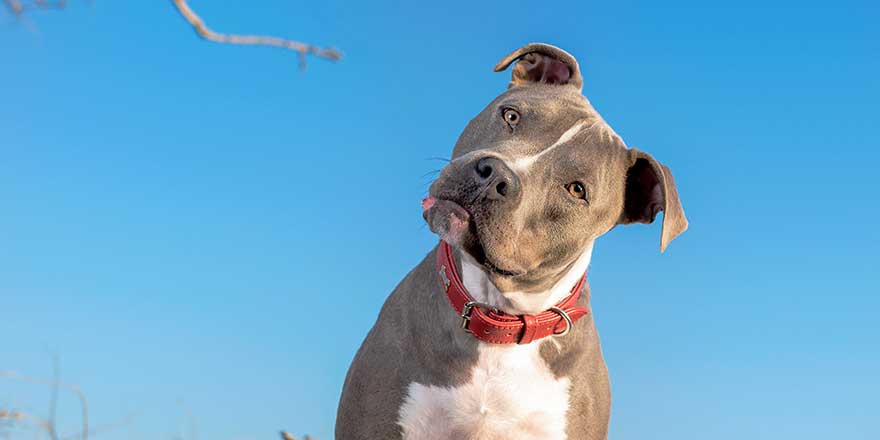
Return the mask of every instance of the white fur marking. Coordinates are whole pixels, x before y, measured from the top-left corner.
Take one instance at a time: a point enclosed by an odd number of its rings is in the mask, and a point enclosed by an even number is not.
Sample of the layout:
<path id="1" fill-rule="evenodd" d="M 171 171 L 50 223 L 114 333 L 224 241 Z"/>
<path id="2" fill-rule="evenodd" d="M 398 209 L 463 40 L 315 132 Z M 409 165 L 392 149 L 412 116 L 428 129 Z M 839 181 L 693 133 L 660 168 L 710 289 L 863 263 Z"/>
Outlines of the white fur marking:
<path id="1" fill-rule="evenodd" d="M 472 371 L 472 381 L 454 388 L 441 387 L 411 383 L 404 403 L 400 408 L 398 421 L 405 440 L 439 440 L 458 439 L 481 440 L 564 440 L 570 383 L 568 378 L 556 379 L 539 354 L 539 343 L 524 345 L 501 345 L 479 344 L 478 349 L 478 360 Z"/>
<path id="2" fill-rule="evenodd" d="M 398 424 L 401 426 L 404 440 L 440 440 L 457 439 L 480 440 L 566 440 L 566 414 L 569 407 L 569 394 L 570 380 L 566 377 L 556 379 L 540 354 L 541 343 L 554 342 L 552 338 L 524 345 L 498 345 L 479 343 L 478 348 L 478 359 L 471 372 L 470 381 L 457 387 L 441 387 L 411 382 L 404 403 L 399 410 Z M 569 271 L 549 291 L 538 293 L 510 292 L 501 293 L 477 264 L 466 256 L 462 261 L 464 285 L 476 300 L 492 304 L 508 312 L 522 309 L 521 313 L 542 311 L 567 296 L 589 265 L 593 246 L 591 242 Z"/>
<path id="3" fill-rule="evenodd" d="M 509 314 L 521 314 L 542 312 L 564 299 L 588 268 L 591 258 L 594 242 L 590 242 L 584 251 L 571 268 L 555 285 L 545 292 L 536 293 L 520 292 L 500 292 L 490 280 L 480 265 L 467 254 L 463 253 L 462 266 L 462 282 L 469 293 L 478 301 L 490 304 Z"/>
<path id="4" fill-rule="evenodd" d="M 516 159 L 511 166 L 515 170 L 522 171 L 526 170 L 543 155 L 557 147 L 566 143 L 583 130 L 587 124 L 587 120 L 580 120 L 562 134 L 551 146 L 531 156 Z M 588 130 L 593 128 L 603 120 L 599 119 L 592 123 L 587 129 Z"/>

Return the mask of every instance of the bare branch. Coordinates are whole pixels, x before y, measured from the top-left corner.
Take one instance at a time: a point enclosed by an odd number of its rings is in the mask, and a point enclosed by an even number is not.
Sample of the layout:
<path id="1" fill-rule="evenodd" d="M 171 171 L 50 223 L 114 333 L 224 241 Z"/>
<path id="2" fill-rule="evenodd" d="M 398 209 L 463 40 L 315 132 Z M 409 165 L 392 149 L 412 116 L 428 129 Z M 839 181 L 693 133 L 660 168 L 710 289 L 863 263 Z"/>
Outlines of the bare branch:
<path id="1" fill-rule="evenodd" d="M 53 384 L 51 387 L 49 414 L 48 425 L 49 433 L 52 440 L 58 440 L 56 421 L 56 413 L 59 390 L 58 382 L 60 381 L 60 362 L 57 354 L 52 354 L 53 368 Z"/>
<path id="2" fill-rule="evenodd" d="M 0 409 L 0 421 L 12 423 L 13 425 L 18 424 L 32 426 L 42 429 L 51 435 L 51 430 L 49 426 L 49 422 L 38 417 L 21 411 L 15 410 Z"/>
<path id="3" fill-rule="evenodd" d="M 132 423 L 138 415 L 138 413 L 132 413 L 118 421 L 106 424 L 100 425 L 90 429 L 89 434 L 90 436 L 94 436 L 108 432 L 132 424 Z M 82 437 L 82 434 L 72 434 L 61 438 L 61 440 L 76 440 Z"/>
<path id="4" fill-rule="evenodd" d="M 63 382 L 43 379 L 24 375 L 11 371 L 0 371 L 0 376 L 8 379 L 37 384 L 64 388 L 76 394 L 80 401 L 82 422 L 82 433 L 80 437 L 83 440 L 88 440 L 89 433 L 88 422 L 88 407 L 87 400 L 84 393 L 76 385 L 68 384 Z"/>
<path id="5" fill-rule="evenodd" d="M 66 5 L 66 0 L 57 0 L 53 1 L 45 0 L 33 0 L 25 3 L 20 0 L 4 0 L 4 3 L 13 15 L 19 16 L 26 11 L 36 9 L 40 10 L 59 9 L 64 9 Z"/>
<path id="6" fill-rule="evenodd" d="M 299 65 L 301 69 L 305 69 L 306 58 L 309 54 L 336 62 L 342 58 L 342 54 L 334 48 L 322 48 L 309 44 L 291 40 L 268 36 L 241 35 L 217 33 L 206 26 L 204 22 L 188 5 L 186 0 L 172 0 L 178 11 L 192 26 L 198 35 L 203 39 L 220 43 L 242 45 L 260 45 L 277 47 L 295 51 L 299 56 Z"/>
<path id="7" fill-rule="evenodd" d="M 198 429 L 197 418 L 187 404 L 182 400 L 178 400 L 178 404 L 179 404 L 187 420 L 189 429 L 189 434 L 188 436 L 189 440 L 198 440 Z"/>
<path id="8" fill-rule="evenodd" d="M 282 439 L 283 440 L 297 440 L 295 439 L 297 438 L 285 431 L 280 431 L 280 435 Z M 303 436 L 303 440 L 315 440 L 311 437 L 307 435 Z"/>
<path id="9" fill-rule="evenodd" d="M 10 11 L 15 15 L 19 15 L 23 12 L 24 8 L 20 1 L 21 0 L 4 0 L 4 2 L 7 6 Z"/>
<path id="10" fill-rule="evenodd" d="M 61 9 L 65 8 L 67 1 L 65 0 L 57 0 L 53 2 L 46 0 L 34 0 L 34 4 L 36 8 L 41 9 Z"/>
<path id="11" fill-rule="evenodd" d="M 173 4 L 181 15 L 193 28 L 200 37 L 206 40 L 225 44 L 244 45 L 254 45 L 278 47 L 296 52 L 298 56 L 300 69 L 304 70 L 306 66 L 307 56 L 312 55 L 335 62 L 342 58 L 342 53 L 334 48 L 322 48 L 311 44 L 270 36 L 226 34 L 217 32 L 209 28 L 201 18 L 189 6 L 187 0 L 172 0 Z M 44 10 L 53 9 L 65 9 L 68 0 L 1 0 L 7 9 L 16 17 L 20 17 L 25 12 L 32 9 Z"/>

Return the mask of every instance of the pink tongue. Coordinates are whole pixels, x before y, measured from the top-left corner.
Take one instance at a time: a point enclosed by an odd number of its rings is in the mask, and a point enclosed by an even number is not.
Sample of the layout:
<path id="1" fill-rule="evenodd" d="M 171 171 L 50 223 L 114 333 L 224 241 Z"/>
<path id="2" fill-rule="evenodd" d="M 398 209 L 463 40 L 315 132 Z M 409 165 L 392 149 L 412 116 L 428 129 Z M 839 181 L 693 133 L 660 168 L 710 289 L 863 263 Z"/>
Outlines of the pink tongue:
<path id="1" fill-rule="evenodd" d="M 432 207 L 436 203 L 436 199 L 431 196 L 429 196 L 422 199 L 421 204 L 423 212 L 423 213 Z"/>
<path id="2" fill-rule="evenodd" d="M 423 215 L 428 223 L 431 230 L 449 243 L 455 245 L 459 244 L 468 230 L 470 215 L 460 206 L 448 200 L 439 200 L 430 196 L 422 200 Z"/>

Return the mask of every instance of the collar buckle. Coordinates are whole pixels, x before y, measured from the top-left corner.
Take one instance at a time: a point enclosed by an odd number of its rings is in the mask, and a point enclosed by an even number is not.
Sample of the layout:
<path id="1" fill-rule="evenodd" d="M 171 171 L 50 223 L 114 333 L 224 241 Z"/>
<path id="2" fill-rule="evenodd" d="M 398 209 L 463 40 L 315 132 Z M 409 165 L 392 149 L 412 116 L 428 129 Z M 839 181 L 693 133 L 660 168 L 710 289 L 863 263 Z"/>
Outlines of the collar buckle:
<path id="1" fill-rule="evenodd" d="M 460 276 L 457 272 L 451 246 L 442 239 L 436 251 L 436 272 L 441 288 L 445 290 L 446 296 L 452 306 L 453 312 L 459 314 L 460 328 L 480 341 L 495 344 L 527 344 L 539 339 L 552 336 L 562 337 L 572 331 L 574 323 L 590 312 L 586 307 L 578 305 L 577 302 L 586 281 L 583 275 L 573 287 L 568 297 L 549 309 L 539 313 L 519 315 L 507 314 L 491 305 L 477 301 L 467 291 Z M 474 309 L 480 309 L 478 314 L 474 315 Z M 566 326 L 560 329 L 564 320 Z"/>
<path id="2" fill-rule="evenodd" d="M 468 329 L 468 325 L 474 308 L 478 308 L 488 309 L 498 313 L 498 309 L 493 306 L 488 304 L 475 301 L 469 301 L 463 306 L 461 316 L 461 326 L 466 332 L 470 333 L 472 332 Z"/>

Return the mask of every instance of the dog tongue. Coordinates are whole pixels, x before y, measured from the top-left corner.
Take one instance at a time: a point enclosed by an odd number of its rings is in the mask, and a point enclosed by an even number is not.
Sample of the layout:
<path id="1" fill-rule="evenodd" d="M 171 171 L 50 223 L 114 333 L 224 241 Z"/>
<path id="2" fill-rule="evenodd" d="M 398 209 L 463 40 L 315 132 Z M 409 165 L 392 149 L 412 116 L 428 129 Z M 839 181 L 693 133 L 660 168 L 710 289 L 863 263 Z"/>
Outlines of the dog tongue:
<path id="1" fill-rule="evenodd" d="M 422 199 L 421 204 L 423 212 L 423 213 L 429 209 L 436 203 L 436 199 L 431 196 L 429 196 Z"/>
<path id="2" fill-rule="evenodd" d="M 426 197 L 422 202 L 423 216 L 427 222 L 431 230 L 438 235 L 445 241 L 453 245 L 460 244 L 468 230 L 470 219 L 470 215 L 466 210 L 456 203 L 447 200 L 439 199 L 432 197 Z"/>

